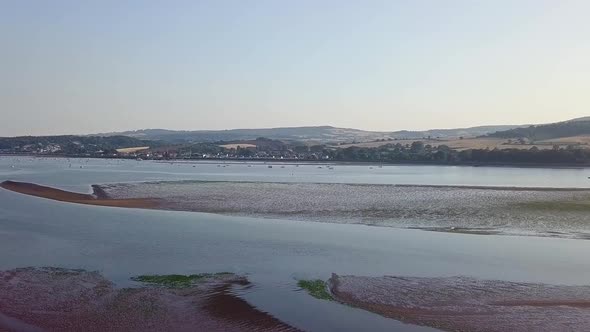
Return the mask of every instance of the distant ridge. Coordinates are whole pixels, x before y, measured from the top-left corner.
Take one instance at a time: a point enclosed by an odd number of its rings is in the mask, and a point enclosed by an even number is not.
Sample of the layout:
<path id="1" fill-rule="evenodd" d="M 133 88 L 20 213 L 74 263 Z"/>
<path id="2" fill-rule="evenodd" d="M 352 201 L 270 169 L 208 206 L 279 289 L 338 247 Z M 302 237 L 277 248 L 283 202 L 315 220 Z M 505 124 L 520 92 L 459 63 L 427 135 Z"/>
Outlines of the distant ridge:
<path id="1" fill-rule="evenodd" d="M 590 135 L 590 117 L 583 117 L 561 122 L 542 125 L 535 125 L 527 127 L 516 128 L 504 131 L 500 131 L 487 135 L 491 137 L 506 138 L 526 138 L 535 141 L 569 137 Z"/>
<path id="2" fill-rule="evenodd" d="M 275 128 L 245 129 L 182 131 L 162 129 L 146 129 L 113 133 L 102 133 L 95 136 L 103 136 L 120 135 L 149 140 L 160 140 L 177 143 L 186 142 L 207 142 L 222 141 L 249 140 L 262 137 L 280 140 L 295 141 L 339 142 L 358 142 L 382 139 L 412 139 L 429 137 L 436 138 L 471 137 L 486 135 L 494 132 L 512 129 L 519 127 L 515 125 L 501 125 L 497 126 L 480 126 L 467 128 L 449 129 L 435 129 L 423 131 L 395 131 L 391 132 L 381 131 L 370 131 L 348 128 L 341 128 L 330 126 L 281 127 Z"/>
<path id="3" fill-rule="evenodd" d="M 575 122 L 586 121 L 590 121 L 590 116 L 586 116 L 588 117 L 584 117 L 576 118 L 565 122 Z"/>

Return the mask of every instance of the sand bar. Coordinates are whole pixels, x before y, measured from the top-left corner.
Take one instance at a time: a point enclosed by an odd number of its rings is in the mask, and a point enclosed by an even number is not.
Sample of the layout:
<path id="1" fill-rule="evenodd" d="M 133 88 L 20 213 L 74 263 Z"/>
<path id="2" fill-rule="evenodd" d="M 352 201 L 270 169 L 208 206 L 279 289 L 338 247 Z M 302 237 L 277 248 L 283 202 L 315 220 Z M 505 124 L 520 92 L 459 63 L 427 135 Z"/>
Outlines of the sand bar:
<path id="1" fill-rule="evenodd" d="M 408 323 L 432 327 L 452 331 L 585 331 L 590 324 L 590 286 L 570 286 L 487 280 L 463 277 L 428 278 L 388 276 L 382 277 L 344 276 L 333 275 L 328 284 L 333 297 L 340 302 Z"/>
<path id="2" fill-rule="evenodd" d="M 107 206 L 213 213 L 225 215 L 335 223 L 350 223 L 431 231 L 487 235 L 522 235 L 590 239 L 590 225 L 587 220 L 590 209 L 590 189 L 429 186 L 348 184 L 326 183 L 233 182 L 229 181 L 187 181 L 120 183 L 92 186 L 93 194 L 75 193 L 29 183 L 6 181 L 0 187 L 24 194 L 73 203 Z"/>
<path id="3" fill-rule="evenodd" d="M 102 194 L 98 188 L 92 187 L 96 190 L 94 194 L 85 194 L 66 191 L 54 188 L 30 183 L 10 181 L 5 181 L 0 183 L 0 187 L 11 191 L 23 194 L 50 199 L 58 201 L 82 204 L 104 206 L 131 208 L 138 208 L 153 209 L 158 208 L 159 202 L 157 199 L 147 198 L 137 198 L 115 199 L 111 199 Z"/>

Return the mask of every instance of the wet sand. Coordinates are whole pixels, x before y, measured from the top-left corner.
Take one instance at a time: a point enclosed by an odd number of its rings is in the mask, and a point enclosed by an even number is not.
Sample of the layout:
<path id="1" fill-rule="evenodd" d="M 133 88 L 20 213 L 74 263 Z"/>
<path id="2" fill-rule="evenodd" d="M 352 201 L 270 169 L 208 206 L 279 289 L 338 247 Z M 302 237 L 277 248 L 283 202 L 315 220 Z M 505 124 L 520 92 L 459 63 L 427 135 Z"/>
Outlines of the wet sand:
<path id="1" fill-rule="evenodd" d="M 160 200 L 151 198 L 136 198 L 114 199 L 109 198 L 97 187 L 93 185 L 94 195 L 88 194 L 76 193 L 30 183 L 10 181 L 5 181 L 0 183 L 0 187 L 11 191 L 23 194 L 50 199 L 58 201 L 91 205 L 131 208 L 136 208 L 155 209 L 159 207 Z"/>
<path id="2" fill-rule="evenodd" d="M 431 231 L 483 235 L 525 235 L 585 239 L 590 239 L 590 224 L 587 220 L 590 209 L 590 189 L 431 186 L 296 183 L 201 181 L 148 182 L 93 185 L 93 194 L 75 193 L 29 183 L 6 181 L 0 187 L 20 193 L 67 202 L 94 205 L 213 213 L 225 215 L 335 223 L 354 223 L 367 225 L 416 229 Z"/>
<path id="3" fill-rule="evenodd" d="M 328 284 L 333 297 L 340 302 L 408 323 L 453 331 L 585 331 L 590 325 L 590 286 L 567 286 L 510 282 L 495 280 L 482 280 L 465 277 L 433 278 L 403 277 L 365 277 L 333 275 Z"/>
<path id="4" fill-rule="evenodd" d="M 377 226 L 411 228 L 434 231 L 473 234 L 528 235 L 587 239 L 590 234 L 590 225 L 587 221 L 590 210 L 590 189 L 492 187 L 422 186 L 322 183 L 237 182 L 223 181 L 171 181 L 167 182 L 151 182 L 98 185 L 108 197 L 120 199 L 157 197 L 163 201 L 162 209 L 212 213 L 228 215 L 334 223 L 353 223 Z"/>
<path id="5" fill-rule="evenodd" d="M 169 288 L 144 285 L 144 287 L 119 289 L 111 282 L 96 272 L 55 268 L 24 268 L 0 272 L 0 330 L 11 330 L 36 331 L 43 330 L 58 331 L 297 331 L 268 314 L 260 311 L 230 292 L 233 286 L 243 287 L 249 285 L 247 279 L 232 274 L 208 279 L 186 288 Z"/>

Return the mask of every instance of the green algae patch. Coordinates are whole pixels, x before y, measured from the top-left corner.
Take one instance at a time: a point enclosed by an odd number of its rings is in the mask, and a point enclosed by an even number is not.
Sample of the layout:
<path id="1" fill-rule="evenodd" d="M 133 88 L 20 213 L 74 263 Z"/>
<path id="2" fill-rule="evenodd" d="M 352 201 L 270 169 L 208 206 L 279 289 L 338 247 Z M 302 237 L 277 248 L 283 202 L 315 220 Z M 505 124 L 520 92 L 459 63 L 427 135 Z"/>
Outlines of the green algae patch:
<path id="1" fill-rule="evenodd" d="M 318 279 L 314 280 L 299 280 L 297 284 L 299 287 L 305 290 L 312 296 L 318 299 L 333 301 L 333 298 L 327 290 L 327 286 L 325 281 Z"/>
<path id="2" fill-rule="evenodd" d="M 185 288 L 190 287 L 201 281 L 233 275 L 233 274 L 225 272 L 213 274 L 205 273 L 201 274 L 183 275 L 176 274 L 164 275 L 142 275 L 131 278 L 131 280 L 148 284 L 161 286 L 169 288 Z"/>

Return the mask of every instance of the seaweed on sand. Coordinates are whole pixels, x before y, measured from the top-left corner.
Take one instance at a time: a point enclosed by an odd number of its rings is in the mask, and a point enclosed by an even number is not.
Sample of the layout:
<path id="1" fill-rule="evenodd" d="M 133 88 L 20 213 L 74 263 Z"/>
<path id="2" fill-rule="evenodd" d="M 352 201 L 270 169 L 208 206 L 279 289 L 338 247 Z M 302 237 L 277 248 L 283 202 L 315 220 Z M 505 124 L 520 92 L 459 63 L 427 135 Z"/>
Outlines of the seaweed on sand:
<path id="1" fill-rule="evenodd" d="M 327 290 L 327 286 L 325 281 L 318 279 L 314 280 L 298 280 L 298 286 L 303 289 L 304 289 L 312 296 L 318 299 L 327 300 L 333 300 L 333 298 Z"/>
<path id="2" fill-rule="evenodd" d="M 168 275 L 142 275 L 130 278 L 131 280 L 144 283 L 161 286 L 169 288 L 185 288 L 190 287 L 201 281 L 208 279 L 232 275 L 231 273 L 223 272 L 212 274 L 208 273 L 187 275 L 172 274 Z"/>

